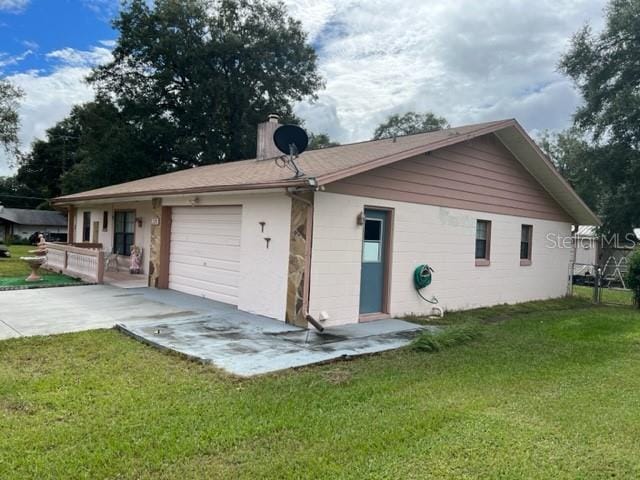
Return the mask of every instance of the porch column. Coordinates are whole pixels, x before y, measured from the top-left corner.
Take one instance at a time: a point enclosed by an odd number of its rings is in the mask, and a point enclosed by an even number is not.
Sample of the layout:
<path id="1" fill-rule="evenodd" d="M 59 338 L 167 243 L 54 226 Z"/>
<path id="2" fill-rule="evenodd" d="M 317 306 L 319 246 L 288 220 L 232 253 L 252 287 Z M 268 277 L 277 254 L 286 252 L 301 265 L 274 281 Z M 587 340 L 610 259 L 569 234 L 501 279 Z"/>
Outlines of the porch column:
<path id="1" fill-rule="evenodd" d="M 170 207 L 162 207 L 162 198 L 152 198 L 152 213 L 151 236 L 149 260 L 149 286 L 164 289 L 168 288 L 169 258 L 170 234 L 171 211 Z"/>
<path id="2" fill-rule="evenodd" d="M 76 210 L 77 210 L 75 206 L 69 205 L 67 212 L 67 243 L 70 244 L 75 241 L 75 226 Z"/>
<path id="3" fill-rule="evenodd" d="M 286 316 L 286 322 L 306 328 L 308 324 L 306 317 L 308 309 L 309 281 L 311 253 L 313 210 L 313 192 L 309 192 L 292 195 L 290 240 L 287 293 Z"/>

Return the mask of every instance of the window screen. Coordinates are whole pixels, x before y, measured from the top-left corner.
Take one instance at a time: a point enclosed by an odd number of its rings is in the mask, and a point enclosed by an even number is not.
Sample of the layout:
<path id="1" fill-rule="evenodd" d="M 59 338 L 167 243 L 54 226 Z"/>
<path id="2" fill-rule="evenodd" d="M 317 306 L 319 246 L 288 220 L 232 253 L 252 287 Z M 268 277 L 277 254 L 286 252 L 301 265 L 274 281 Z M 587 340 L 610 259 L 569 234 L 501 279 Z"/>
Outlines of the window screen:
<path id="1" fill-rule="evenodd" d="M 522 225 L 521 231 L 520 254 L 520 260 L 531 260 L 531 248 L 532 226 L 530 225 Z"/>
<path id="2" fill-rule="evenodd" d="M 477 259 L 489 259 L 489 250 L 490 228 L 490 221 L 478 220 L 476 226 L 476 234 L 475 257 Z"/>

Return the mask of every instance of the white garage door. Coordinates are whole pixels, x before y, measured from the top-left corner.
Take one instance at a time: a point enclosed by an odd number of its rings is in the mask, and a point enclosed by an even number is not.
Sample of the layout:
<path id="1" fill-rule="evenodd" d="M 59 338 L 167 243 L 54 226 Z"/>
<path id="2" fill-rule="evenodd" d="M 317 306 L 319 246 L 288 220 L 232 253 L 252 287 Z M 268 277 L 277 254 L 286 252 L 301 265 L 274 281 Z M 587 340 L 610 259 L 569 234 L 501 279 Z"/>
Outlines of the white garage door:
<path id="1" fill-rule="evenodd" d="M 240 260 L 241 206 L 216 206 L 214 207 L 174 207 L 172 211 L 169 280 L 169 288 L 175 290 L 231 304 L 237 305 L 238 299 Z"/>

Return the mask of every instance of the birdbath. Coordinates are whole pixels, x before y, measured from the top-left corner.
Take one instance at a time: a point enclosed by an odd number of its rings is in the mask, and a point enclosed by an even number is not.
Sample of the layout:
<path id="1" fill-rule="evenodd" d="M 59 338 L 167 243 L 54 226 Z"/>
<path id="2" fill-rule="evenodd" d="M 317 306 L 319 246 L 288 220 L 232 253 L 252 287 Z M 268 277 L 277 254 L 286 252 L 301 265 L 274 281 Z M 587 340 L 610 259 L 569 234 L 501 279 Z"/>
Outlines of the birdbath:
<path id="1" fill-rule="evenodd" d="M 39 269 L 46 260 L 46 258 L 41 256 L 37 257 L 20 257 L 20 259 L 24 261 L 29 265 L 31 269 L 31 274 L 24 281 L 31 282 L 41 281 L 42 277 L 38 273 Z"/>

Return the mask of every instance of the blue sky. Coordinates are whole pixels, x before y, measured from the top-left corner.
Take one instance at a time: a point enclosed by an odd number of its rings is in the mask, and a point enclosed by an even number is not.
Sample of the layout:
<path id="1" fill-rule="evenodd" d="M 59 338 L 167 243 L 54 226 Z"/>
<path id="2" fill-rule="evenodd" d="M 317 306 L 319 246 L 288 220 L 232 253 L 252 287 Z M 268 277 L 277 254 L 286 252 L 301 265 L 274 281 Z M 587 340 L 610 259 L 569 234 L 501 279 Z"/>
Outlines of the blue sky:
<path id="1" fill-rule="evenodd" d="M 571 82 L 557 71 L 558 60 L 568 46 L 571 35 L 587 22 L 597 30 L 602 27 L 605 0 L 538 0 L 533 9 L 530 0 L 458 0 L 451 2 L 436 0 L 284 0 L 291 15 L 301 20 L 309 40 L 319 53 L 319 69 L 327 84 L 316 102 L 301 101 L 295 108 L 311 132 L 326 133 L 343 143 L 368 139 L 377 125 L 390 114 L 429 110 L 447 118 L 452 125 L 516 117 L 534 137 L 545 129 L 560 130 L 570 125 L 572 113 L 581 101 Z M 27 150 L 34 138 L 42 137 L 47 129 L 67 115 L 73 105 L 91 100 L 93 92 L 84 79 L 94 66 L 108 62 L 117 34 L 111 27 L 110 19 L 117 15 L 119 0 L 0 0 L 0 74 L 21 87 L 27 93 L 20 108 L 22 149 Z M 14 171 L 8 159 L 0 156 L 0 176 Z"/>
<path id="2" fill-rule="evenodd" d="M 22 60 L 2 66 L 3 75 L 9 75 L 27 70 L 35 69 L 48 74 L 60 60 L 46 56 L 52 52 L 65 49 L 89 50 L 101 41 L 117 39 L 117 32 L 110 26 L 109 15 L 115 11 L 107 8 L 107 4 L 78 0 L 32 0 L 31 2 L 10 0 L 5 3 L 5 9 L 0 11 L 0 48 L 2 52 L 0 64 L 17 58 Z M 0 0 L 0 8 L 4 2 Z"/>

